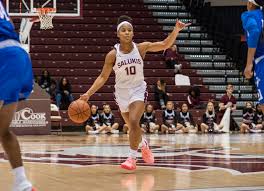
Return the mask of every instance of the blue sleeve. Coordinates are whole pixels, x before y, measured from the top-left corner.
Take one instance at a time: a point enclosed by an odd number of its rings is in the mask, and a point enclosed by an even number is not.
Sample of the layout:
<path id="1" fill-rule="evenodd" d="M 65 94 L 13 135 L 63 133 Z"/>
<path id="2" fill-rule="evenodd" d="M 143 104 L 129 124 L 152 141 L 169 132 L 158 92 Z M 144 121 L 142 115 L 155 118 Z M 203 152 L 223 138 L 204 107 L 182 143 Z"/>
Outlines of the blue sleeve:
<path id="1" fill-rule="evenodd" d="M 247 43 L 249 48 L 257 48 L 259 40 L 259 39 L 261 32 L 259 29 L 259 27 L 255 19 L 253 18 L 248 18 L 244 26 L 245 29 L 247 33 Z"/>

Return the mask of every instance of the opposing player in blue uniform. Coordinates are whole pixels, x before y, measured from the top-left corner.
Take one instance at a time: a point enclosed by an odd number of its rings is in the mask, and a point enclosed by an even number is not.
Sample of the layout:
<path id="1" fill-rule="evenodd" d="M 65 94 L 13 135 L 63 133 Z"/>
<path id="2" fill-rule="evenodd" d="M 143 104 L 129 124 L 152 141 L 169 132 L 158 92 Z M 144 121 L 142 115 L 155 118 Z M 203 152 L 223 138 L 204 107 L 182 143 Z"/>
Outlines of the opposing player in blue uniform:
<path id="1" fill-rule="evenodd" d="M 248 79 L 252 78 L 253 74 L 253 67 L 254 69 L 254 77 L 258 93 L 259 99 L 259 104 L 261 104 L 261 108 L 264 113 L 264 110 L 264 68 L 264 29 L 263 12 L 260 8 L 264 5 L 264 0 L 248 0 L 247 7 L 247 11 L 243 13 L 241 17 L 242 21 L 243 27 L 246 33 L 246 37 L 248 46 L 247 63 L 244 73 L 245 77 Z"/>
<path id="2" fill-rule="evenodd" d="M 22 162 L 20 148 L 19 144 L 16 137 L 9 129 L 10 124 L 13 116 L 16 110 L 18 101 L 22 99 L 26 99 L 30 94 L 33 88 L 33 79 L 31 61 L 28 54 L 25 50 L 21 48 L 18 35 L 15 31 L 13 24 L 12 24 L 8 15 L 6 12 L 1 0 L 0 1 L 0 140 L 5 151 L 7 155 L 11 165 L 13 169 L 14 179 L 13 191 L 32 191 L 36 190 L 33 188 L 31 183 L 27 180 Z M 1 184 L 1 190 L 6 190 L 5 186 Z"/>

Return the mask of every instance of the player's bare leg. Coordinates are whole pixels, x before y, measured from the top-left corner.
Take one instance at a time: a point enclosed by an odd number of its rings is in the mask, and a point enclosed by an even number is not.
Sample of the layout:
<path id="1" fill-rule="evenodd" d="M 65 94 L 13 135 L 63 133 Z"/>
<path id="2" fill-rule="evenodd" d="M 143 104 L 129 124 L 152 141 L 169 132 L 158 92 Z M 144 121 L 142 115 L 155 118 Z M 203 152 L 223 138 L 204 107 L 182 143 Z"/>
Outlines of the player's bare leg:
<path id="1" fill-rule="evenodd" d="M 122 115 L 126 123 L 128 123 L 129 129 L 130 129 L 129 133 L 130 149 L 129 157 L 125 162 L 121 164 L 121 167 L 128 170 L 132 170 L 136 169 L 136 164 L 137 152 L 140 142 L 142 145 L 141 150 L 144 161 L 148 163 L 153 163 L 154 159 L 152 154 L 148 146 L 148 144 L 144 138 L 142 138 L 142 132 L 140 126 L 140 119 L 144 112 L 145 105 L 143 101 L 136 101 L 132 103 L 131 103 L 129 107 L 129 113 L 122 113 Z"/>
<path id="2" fill-rule="evenodd" d="M 145 105 L 143 101 L 138 101 L 131 103 L 129 106 L 129 126 L 130 130 L 129 134 L 130 148 L 134 150 L 137 150 L 140 143 L 141 143 L 142 139 L 142 132 L 140 126 L 140 119 L 144 112 Z"/>
<path id="3" fill-rule="evenodd" d="M 9 129 L 10 124 L 17 107 L 17 103 L 7 105 L 3 106 L 0 110 L 0 140 L 5 151 L 7 155 L 12 168 L 13 168 L 13 172 L 15 180 L 14 183 L 14 190 L 17 191 L 23 190 L 27 191 L 31 191 L 32 187 L 31 183 L 27 180 L 22 162 L 20 147 L 16 137 Z"/>

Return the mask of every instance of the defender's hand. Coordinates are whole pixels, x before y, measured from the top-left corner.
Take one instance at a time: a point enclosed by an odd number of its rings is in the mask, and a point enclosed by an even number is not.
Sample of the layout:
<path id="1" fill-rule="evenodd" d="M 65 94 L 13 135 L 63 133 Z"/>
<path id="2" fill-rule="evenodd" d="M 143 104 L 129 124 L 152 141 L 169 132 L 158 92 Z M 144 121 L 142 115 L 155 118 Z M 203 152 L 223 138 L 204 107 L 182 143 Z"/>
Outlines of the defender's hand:
<path id="1" fill-rule="evenodd" d="M 250 79 L 253 77 L 253 70 L 252 72 L 253 65 L 251 66 L 252 65 L 248 66 L 247 66 L 244 71 L 244 74 L 245 78 L 249 80 Z"/>

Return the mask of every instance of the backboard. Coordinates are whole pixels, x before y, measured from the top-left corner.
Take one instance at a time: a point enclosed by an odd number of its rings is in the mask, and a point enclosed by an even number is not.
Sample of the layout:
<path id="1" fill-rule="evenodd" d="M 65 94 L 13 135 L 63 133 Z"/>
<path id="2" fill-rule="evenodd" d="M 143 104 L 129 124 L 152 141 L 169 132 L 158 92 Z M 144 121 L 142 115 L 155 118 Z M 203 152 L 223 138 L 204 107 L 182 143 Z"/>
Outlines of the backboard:
<path id="1" fill-rule="evenodd" d="M 77 17 L 77 18 L 82 16 L 82 0 L 31 0 L 5 0 L 6 8 L 7 11 L 11 17 L 23 17 L 21 18 L 29 17 L 33 17 L 38 16 L 38 14 L 36 10 L 36 8 L 45 8 L 43 7 L 52 8 L 56 8 L 56 13 L 54 13 L 55 18 L 59 18 L 72 17 L 72 18 Z"/>

